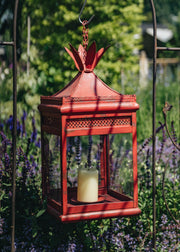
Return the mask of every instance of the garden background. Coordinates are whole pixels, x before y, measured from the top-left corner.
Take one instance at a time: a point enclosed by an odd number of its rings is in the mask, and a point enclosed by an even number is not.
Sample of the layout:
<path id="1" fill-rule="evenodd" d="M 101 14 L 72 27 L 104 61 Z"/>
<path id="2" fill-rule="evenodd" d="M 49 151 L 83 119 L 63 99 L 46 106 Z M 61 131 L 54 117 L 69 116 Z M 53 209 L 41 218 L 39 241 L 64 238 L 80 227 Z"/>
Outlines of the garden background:
<path id="1" fill-rule="evenodd" d="M 96 14 L 89 26 L 89 44 L 95 40 L 98 48 L 105 47 L 110 44 L 111 46 L 98 64 L 95 73 L 112 88 L 124 94 L 136 94 L 140 109 L 137 113 L 139 196 L 139 206 L 142 211 L 140 216 L 135 217 L 88 221 L 80 223 L 63 225 L 45 212 L 45 202 L 41 202 L 41 195 L 40 124 L 40 119 L 37 107 L 40 102 L 40 95 L 52 95 L 70 82 L 77 72 L 72 61 L 64 49 L 70 43 L 77 48 L 82 41 L 82 27 L 78 20 L 78 16 L 83 2 L 75 0 L 57 1 L 26 0 L 20 1 L 18 13 L 18 102 L 17 143 L 16 220 L 16 245 L 17 251 L 152 251 L 152 191 L 151 187 L 152 149 L 152 68 L 151 59 L 148 60 L 149 67 L 145 85 L 140 81 L 139 70 L 139 56 L 144 47 L 141 25 L 152 22 L 149 0 L 123 1 L 110 0 L 96 1 L 89 0 L 81 18 L 88 18 Z M 169 126 L 173 139 L 176 143 L 180 142 L 179 110 L 180 86 L 180 76 L 179 63 L 165 66 L 162 64 L 158 64 L 157 75 L 157 145 L 156 149 L 157 159 L 156 169 L 157 179 L 157 251 L 178 251 L 180 247 L 179 242 L 180 193 L 179 189 L 180 161 L 178 150 L 174 147 L 165 130 L 162 110 L 166 100 L 173 106 L 167 117 Z M 10 48 L 3 48 L 5 53 L 1 55 L 0 66 L 0 135 L 1 139 L 0 150 L 0 246 L 2 251 L 10 251 L 11 209 L 11 187 L 12 107 L 12 53 Z M 158 23 L 165 25 L 173 31 L 173 38 L 163 46 L 180 46 L 179 32 L 180 22 L 180 1 L 161 0 L 155 2 Z M 0 33 L 4 41 L 10 41 L 12 37 L 12 21 L 13 3 L 9 0 L 2 0 L 0 11 Z M 167 52 L 158 56 L 162 58 L 175 58 L 179 59 L 179 55 L 172 52 Z M 165 204 L 163 192 L 168 204 L 168 210 Z"/>

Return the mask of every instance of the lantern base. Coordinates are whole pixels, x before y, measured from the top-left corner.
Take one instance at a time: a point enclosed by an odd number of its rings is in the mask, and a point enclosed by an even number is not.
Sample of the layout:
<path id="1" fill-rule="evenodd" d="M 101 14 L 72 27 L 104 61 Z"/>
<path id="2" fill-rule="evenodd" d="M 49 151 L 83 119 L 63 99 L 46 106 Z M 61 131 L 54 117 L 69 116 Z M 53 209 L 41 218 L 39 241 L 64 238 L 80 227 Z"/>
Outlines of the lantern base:
<path id="1" fill-rule="evenodd" d="M 69 196 L 68 198 L 67 207 L 63 209 L 63 203 L 60 196 L 61 194 L 61 190 L 52 190 L 47 200 L 47 208 L 48 212 L 60 220 L 65 223 L 72 222 L 76 222 L 91 219 L 98 219 L 116 217 L 137 215 L 141 213 L 141 211 L 138 207 L 136 202 L 129 196 L 116 192 L 112 190 L 109 190 L 108 193 L 103 193 L 99 189 L 99 196 L 98 201 L 89 203 L 83 202 L 77 202 L 77 188 L 71 188 L 68 192 Z M 63 210 L 65 210 L 64 212 L 63 214 Z"/>
<path id="2" fill-rule="evenodd" d="M 120 217 L 129 216 L 139 215 L 141 212 L 142 211 L 138 208 L 121 209 L 115 210 L 104 210 L 100 212 L 94 212 L 82 213 L 72 214 L 62 215 L 55 209 L 48 205 L 47 209 L 48 213 L 49 213 L 58 219 L 60 219 L 62 223 L 76 222 L 80 221 L 97 219 L 110 218 Z"/>

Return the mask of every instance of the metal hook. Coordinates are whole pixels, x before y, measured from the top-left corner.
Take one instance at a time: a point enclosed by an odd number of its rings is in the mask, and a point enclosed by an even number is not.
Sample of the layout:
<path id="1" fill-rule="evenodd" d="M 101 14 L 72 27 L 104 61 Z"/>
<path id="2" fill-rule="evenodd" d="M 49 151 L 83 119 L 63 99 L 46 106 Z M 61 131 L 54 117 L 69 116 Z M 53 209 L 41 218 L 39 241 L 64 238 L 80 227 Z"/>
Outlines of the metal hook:
<path id="1" fill-rule="evenodd" d="M 81 16 L 87 1 L 88 0 L 85 0 L 85 1 L 80 12 L 79 17 L 79 21 L 82 25 L 83 22 L 80 17 Z M 94 17 L 96 15 L 93 15 L 87 22 L 88 25 Z"/>

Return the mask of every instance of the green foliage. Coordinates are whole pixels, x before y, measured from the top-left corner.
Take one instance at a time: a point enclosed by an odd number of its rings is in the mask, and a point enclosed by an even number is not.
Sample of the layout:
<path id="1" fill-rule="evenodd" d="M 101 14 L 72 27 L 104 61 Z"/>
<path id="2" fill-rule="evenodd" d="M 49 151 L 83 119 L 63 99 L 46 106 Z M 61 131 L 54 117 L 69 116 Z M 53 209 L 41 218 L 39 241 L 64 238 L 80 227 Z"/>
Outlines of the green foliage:
<path id="1" fill-rule="evenodd" d="M 179 32 L 180 28 L 180 6 L 178 10 L 179 10 L 179 11 L 176 16 L 174 16 L 172 20 L 172 24 L 170 24 L 170 28 L 171 28 L 174 34 L 174 42 L 173 40 L 174 45 L 177 45 L 175 46 L 180 47 L 180 36 Z"/>
<path id="2" fill-rule="evenodd" d="M 160 23 L 171 23 L 172 19 L 173 16 L 177 16 L 178 15 L 178 11 L 180 8 L 180 4 L 179 0 L 174 0 L 172 5 L 172 1 L 170 0 L 166 0 L 156 1 L 154 0 L 155 9 L 156 9 L 157 22 Z M 150 21 L 152 17 L 151 10 L 150 0 L 144 0 L 144 10 L 145 14 L 149 17 Z"/>
<path id="3" fill-rule="evenodd" d="M 179 80 L 175 81 L 170 84 L 169 83 L 165 84 L 163 81 L 157 82 L 156 91 L 156 123 L 157 123 L 156 127 L 160 126 L 159 121 L 163 122 L 163 115 L 162 110 L 164 106 L 166 101 L 168 101 L 173 107 L 171 111 L 168 115 L 168 122 L 173 121 L 174 121 L 176 130 L 178 130 L 177 131 L 179 135 L 179 125 L 178 116 L 179 116 L 177 111 L 179 110 L 179 85 L 178 81 Z M 137 93 L 137 100 L 140 105 L 140 109 L 137 113 L 137 127 L 138 141 L 141 142 L 145 139 L 152 134 L 152 83 L 150 82 L 147 87 L 141 90 L 141 91 Z M 175 90 L 177 90 L 176 94 L 175 95 Z"/>
<path id="4" fill-rule="evenodd" d="M 13 16 L 15 4 L 15 1 L 7 0 L 1 0 L 0 17 L 0 33 L 3 38 L 3 41 L 12 41 L 13 39 Z M 18 50 L 17 51 L 17 56 L 19 60 L 21 53 L 22 27 L 22 20 L 21 16 L 22 10 L 23 1 L 19 1 L 18 10 L 17 16 L 18 14 L 17 23 L 17 46 Z M 7 61 L 10 64 L 12 61 L 12 51 L 11 47 L 6 47 L 6 54 L 8 54 Z"/>
<path id="5" fill-rule="evenodd" d="M 179 47 L 180 45 L 179 28 L 180 22 L 179 18 L 180 12 L 180 1 L 178 0 L 174 0 L 172 5 L 172 0 L 164 0 L 158 1 L 154 0 L 154 4 L 155 6 L 157 23 L 165 25 L 170 28 L 173 32 L 174 36 L 173 40 L 165 46 L 174 47 Z M 152 22 L 152 12 L 150 2 L 150 0 L 144 0 L 144 13 L 147 18 L 146 19 L 147 22 Z M 167 57 L 177 57 L 177 53 L 175 52 L 163 52 L 165 53 L 161 53 L 161 55 L 167 55 Z"/>
<path id="6" fill-rule="evenodd" d="M 29 76 L 24 69 L 25 68 L 18 68 L 17 85 L 17 110 L 18 116 L 22 115 L 24 110 L 30 113 L 30 110 L 32 114 L 32 110 L 36 111 L 37 107 L 40 102 L 40 96 L 37 94 L 38 90 L 38 86 L 41 85 L 43 78 L 39 77 L 35 68 L 31 68 L 29 74 Z M 8 68 L 9 67 L 4 67 L 3 69 L 2 67 L 2 72 L 0 75 L 0 102 L 1 120 L 7 119 L 7 115 L 11 115 L 13 111 L 13 82 L 12 69 Z M 25 59 L 23 53 L 22 55 L 22 59 Z M 21 61 L 22 65 L 23 65 L 25 61 Z"/>
<path id="7" fill-rule="evenodd" d="M 56 1 L 41 1 L 27 0 L 23 10 L 23 17 L 31 16 L 31 37 L 32 45 L 36 46 L 37 50 L 36 56 L 32 61 L 32 65 L 38 69 L 38 75 L 43 77 L 45 81 L 38 86 L 38 92 L 41 94 L 51 94 L 63 87 L 74 77 L 77 71 L 72 61 L 64 49 L 65 45 L 67 47 L 69 42 L 77 48 L 82 41 L 82 27 L 78 20 L 78 16 L 81 8 L 81 2 L 76 0 Z M 135 35 L 140 35 L 140 25 L 143 18 L 142 12 L 143 4 L 143 0 L 129 1 L 97 1 L 89 0 L 82 15 L 82 19 L 89 19 L 91 15 L 96 14 L 89 26 L 89 43 L 91 43 L 94 39 L 97 43 L 98 48 L 105 47 L 110 44 L 112 46 L 103 57 L 96 70 L 99 77 L 116 89 L 120 89 L 119 84 L 121 80 L 120 71 L 137 71 L 138 67 L 138 59 L 134 52 L 140 48 L 140 39 L 135 39 Z"/>

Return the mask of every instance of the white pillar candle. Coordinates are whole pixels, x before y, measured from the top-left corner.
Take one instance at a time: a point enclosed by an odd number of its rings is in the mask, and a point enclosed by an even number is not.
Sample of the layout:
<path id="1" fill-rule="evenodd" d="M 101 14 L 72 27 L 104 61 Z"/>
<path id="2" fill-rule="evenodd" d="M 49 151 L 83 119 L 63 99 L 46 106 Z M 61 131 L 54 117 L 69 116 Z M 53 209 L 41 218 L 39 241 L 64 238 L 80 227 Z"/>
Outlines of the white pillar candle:
<path id="1" fill-rule="evenodd" d="M 81 168 L 78 172 L 78 183 L 77 196 L 77 200 L 81 202 L 94 202 L 98 201 L 98 170 L 94 169 L 89 169 L 89 170 L 85 168 Z"/>

